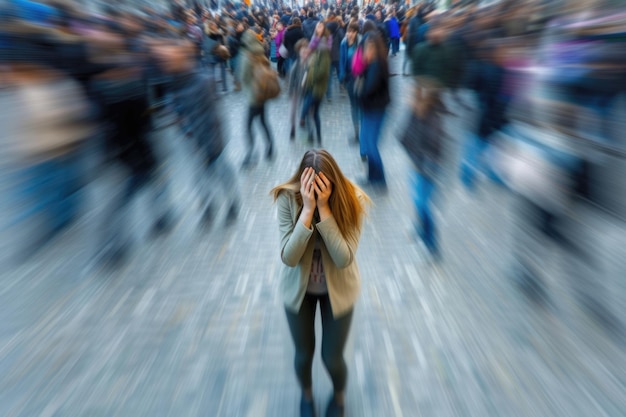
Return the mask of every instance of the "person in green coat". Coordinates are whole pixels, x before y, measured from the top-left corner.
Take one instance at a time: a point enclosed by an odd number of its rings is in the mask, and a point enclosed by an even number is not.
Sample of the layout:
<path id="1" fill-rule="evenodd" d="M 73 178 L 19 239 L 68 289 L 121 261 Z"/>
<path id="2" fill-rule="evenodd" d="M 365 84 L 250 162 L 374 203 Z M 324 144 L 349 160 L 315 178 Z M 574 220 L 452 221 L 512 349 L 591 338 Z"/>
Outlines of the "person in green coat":
<path id="1" fill-rule="evenodd" d="M 304 80 L 304 98 L 300 124 L 303 127 L 308 118 L 309 143 L 313 143 L 315 138 L 318 145 L 321 145 L 321 123 L 319 111 L 322 100 L 326 91 L 330 76 L 332 39 L 332 36 L 324 23 L 320 22 L 316 26 L 314 34 L 309 45 L 309 63 Z"/>
<path id="2" fill-rule="evenodd" d="M 425 78 L 429 80 L 430 85 L 434 79 L 442 87 L 446 87 L 450 86 L 455 62 L 452 55 L 452 49 L 444 42 L 446 37 L 446 31 L 445 27 L 441 21 L 431 20 L 426 36 L 426 42 L 422 42 L 415 46 L 411 52 L 412 75 L 416 77 L 418 82 Z"/>

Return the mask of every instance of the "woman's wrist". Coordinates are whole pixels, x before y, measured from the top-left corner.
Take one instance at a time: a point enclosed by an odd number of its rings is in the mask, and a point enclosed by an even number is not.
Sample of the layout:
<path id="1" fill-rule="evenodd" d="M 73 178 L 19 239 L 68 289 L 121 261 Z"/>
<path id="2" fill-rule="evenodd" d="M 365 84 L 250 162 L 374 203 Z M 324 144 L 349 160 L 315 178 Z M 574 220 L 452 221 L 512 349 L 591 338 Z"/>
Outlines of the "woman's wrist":
<path id="1" fill-rule="evenodd" d="M 327 218 L 332 216 L 332 213 L 328 204 L 329 203 L 321 204 L 318 203 L 318 211 L 321 222 Z"/>
<path id="2" fill-rule="evenodd" d="M 314 209 L 310 209 L 304 208 L 303 209 L 300 215 L 299 219 L 303 224 L 305 227 L 310 228 L 311 226 L 312 221 L 314 213 Z"/>

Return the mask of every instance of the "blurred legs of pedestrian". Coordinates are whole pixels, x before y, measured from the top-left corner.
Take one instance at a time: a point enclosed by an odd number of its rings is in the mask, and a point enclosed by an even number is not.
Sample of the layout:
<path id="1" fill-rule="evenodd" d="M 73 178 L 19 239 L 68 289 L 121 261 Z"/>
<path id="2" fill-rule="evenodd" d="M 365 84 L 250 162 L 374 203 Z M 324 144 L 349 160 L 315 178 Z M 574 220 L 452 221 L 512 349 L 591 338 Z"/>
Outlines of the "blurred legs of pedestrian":
<path id="1" fill-rule="evenodd" d="M 227 74 L 227 61 L 223 60 L 218 64 L 220 67 L 221 75 L 222 89 L 223 93 L 228 91 Z"/>
<path id="2" fill-rule="evenodd" d="M 502 181 L 492 168 L 489 159 L 491 152 L 491 146 L 488 140 L 472 133 L 468 133 L 464 147 L 463 156 L 460 169 L 460 176 L 463 183 L 467 189 L 475 190 L 476 184 L 476 178 L 479 172 L 484 174 L 496 184 L 502 184 Z"/>
<path id="3" fill-rule="evenodd" d="M 435 180 L 428 176 L 415 172 L 415 189 L 414 202 L 419 222 L 417 226 L 417 231 L 418 235 L 424 243 L 427 248 L 432 255 L 438 257 L 439 251 L 436 235 L 436 229 L 431 207 L 436 190 Z"/>
<path id="4" fill-rule="evenodd" d="M 331 61 L 330 71 L 330 75 L 328 81 L 327 89 L 326 93 L 326 97 L 330 102 L 332 98 L 333 80 L 333 74 L 337 75 L 335 77 L 338 81 L 339 73 L 339 61 L 333 61 L 332 63 Z"/>
<path id="5" fill-rule="evenodd" d="M 399 51 L 399 45 L 400 39 L 398 38 L 391 38 L 390 42 L 391 44 L 391 52 L 392 56 L 396 56 Z"/>
<path id="6" fill-rule="evenodd" d="M 132 201 L 143 189 L 148 188 L 150 192 L 150 209 L 153 213 L 152 219 L 156 219 L 152 226 L 152 234 L 157 235 L 170 229 L 173 222 L 168 189 L 167 184 L 163 178 L 155 172 L 146 172 L 144 173 L 133 173 L 126 176 L 120 188 L 120 192 L 111 199 L 108 206 L 105 210 L 103 225 L 102 261 L 116 264 L 124 260 L 130 247 L 131 237 L 129 231 L 130 227 Z"/>
<path id="7" fill-rule="evenodd" d="M 406 49 L 405 47 L 403 59 L 402 70 L 403 75 L 411 75 L 412 66 L 410 52 L 407 47 Z M 408 67 L 408 72 L 407 69 L 407 65 Z"/>
<path id="8" fill-rule="evenodd" d="M 346 87 L 348 90 L 350 106 L 351 114 L 351 118 L 354 130 L 354 136 L 351 143 L 359 143 L 359 129 L 361 113 L 360 107 L 357 99 L 353 93 L 351 86 Z"/>
<path id="9" fill-rule="evenodd" d="M 227 92 L 228 91 L 227 87 L 226 70 L 226 61 L 222 61 L 220 62 L 211 63 L 210 66 L 210 70 L 214 80 L 217 80 L 216 75 L 217 68 L 219 67 L 222 86 L 222 90 L 223 92 Z"/>
<path id="10" fill-rule="evenodd" d="M 295 138 L 296 126 L 298 114 L 298 110 L 300 109 L 302 99 L 296 94 L 291 97 L 290 112 L 290 140 L 294 140 Z"/>
<path id="11" fill-rule="evenodd" d="M 17 194 L 16 202 L 20 212 L 15 221 L 16 225 L 21 226 L 27 223 L 39 225 L 27 236 L 23 236 L 26 240 L 24 249 L 19 255 L 20 259 L 24 259 L 41 249 L 56 236 L 76 219 L 80 210 L 82 201 L 82 187 L 84 183 L 84 173 L 81 167 L 81 150 L 77 149 L 22 169 L 16 182 Z"/>
<path id="12" fill-rule="evenodd" d="M 307 126 L 309 143 L 313 143 L 315 142 L 319 145 L 321 145 L 321 125 L 320 112 L 321 100 L 314 97 L 312 93 L 307 93 L 304 99 L 302 110 L 301 118 L 305 120 Z"/>
<path id="13" fill-rule="evenodd" d="M 254 146 L 253 123 L 254 119 L 258 117 L 260 119 L 261 125 L 265 133 L 267 145 L 266 152 L 266 159 L 271 160 L 273 157 L 273 137 L 266 121 L 265 112 L 265 104 L 263 103 L 259 105 L 250 105 L 248 113 L 247 125 L 248 145 L 249 145 L 247 153 L 243 163 L 244 168 L 251 165 L 253 156 Z"/>
<path id="14" fill-rule="evenodd" d="M 285 78 L 287 74 L 285 70 L 286 65 L 285 64 L 285 58 L 284 58 L 280 56 L 277 59 L 277 71 L 279 75 L 281 78 Z"/>
<path id="15" fill-rule="evenodd" d="M 203 172 L 200 177 L 200 191 L 204 199 L 206 205 L 203 210 L 202 221 L 204 226 L 208 226 L 212 223 L 218 209 L 218 197 L 228 204 L 228 210 L 226 216 L 226 220 L 227 224 L 232 224 L 236 219 L 240 210 L 239 193 L 236 174 L 234 169 L 223 151 L 215 160 L 204 162 L 203 168 Z"/>
<path id="16" fill-rule="evenodd" d="M 385 111 L 370 111 L 362 110 L 361 116 L 360 139 L 360 147 L 361 155 L 367 157 L 368 169 L 368 173 L 367 182 L 372 185 L 386 185 L 382 159 L 378 147 L 378 142 L 380 138 L 385 117 Z"/>
<path id="17" fill-rule="evenodd" d="M 236 55 L 230 59 L 231 72 L 232 72 L 235 88 L 234 86 L 234 91 L 239 91 L 241 90 L 241 86 L 240 81 L 238 78 L 238 73 L 239 55 Z"/>

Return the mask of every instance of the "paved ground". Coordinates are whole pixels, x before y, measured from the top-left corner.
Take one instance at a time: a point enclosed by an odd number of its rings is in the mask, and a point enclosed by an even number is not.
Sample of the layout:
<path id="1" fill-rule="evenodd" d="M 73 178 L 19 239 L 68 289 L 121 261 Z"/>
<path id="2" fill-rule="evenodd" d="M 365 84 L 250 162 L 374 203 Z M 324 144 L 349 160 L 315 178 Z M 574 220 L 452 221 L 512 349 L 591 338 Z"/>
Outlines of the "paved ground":
<path id="1" fill-rule="evenodd" d="M 25 265 L 8 267 L 6 260 L 21 236 L 2 231 L 3 266 L 0 281 L 0 416 L 12 417 L 297 416 L 299 392 L 292 368 L 293 351 L 277 290 L 276 272 L 280 262 L 276 216 L 268 190 L 291 175 L 307 146 L 303 134 L 293 143 L 288 142 L 287 99 L 282 97 L 269 106 L 278 155 L 272 164 L 261 160 L 254 168 L 240 173 L 239 184 L 244 202 L 239 222 L 227 228 L 220 220 L 208 231 L 197 227 L 200 214 L 194 187 L 195 161 L 186 144 L 173 128 L 160 133 L 180 221 L 170 236 L 148 240 L 145 198 L 137 202 L 133 230 L 137 240 L 132 260 L 117 272 L 104 271 L 92 262 L 100 206 L 114 188 L 114 177 L 106 174 L 89 188 L 89 206 L 83 220 Z M 551 300 L 547 308 L 531 303 L 512 285 L 510 271 L 516 201 L 506 190 L 484 182 L 475 195 L 465 192 L 450 174 L 436 215 L 441 224 L 443 262 L 434 265 L 413 235 L 409 163 L 393 136 L 403 123 L 402 101 L 410 90 L 409 78 L 393 76 L 394 104 L 380 145 L 390 186 L 388 194 L 371 194 L 374 200 L 358 253 L 363 285 L 346 354 L 350 370 L 347 415 L 355 417 L 384 416 L 536 416 L 555 417 L 624 416 L 626 408 L 626 361 L 624 346 L 588 316 L 571 297 L 571 268 L 579 264 L 549 245 L 544 248 L 553 254 L 545 267 Z M 578 213 L 597 256 L 597 270 L 587 274 L 606 290 L 605 303 L 617 317 L 625 317 L 626 226 L 607 215 Z M 347 96 L 337 95 L 322 107 L 324 146 L 335 156 L 348 176 L 355 179 L 366 174 L 356 148 L 349 145 L 350 129 Z M 241 93 L 230 93 L 222 98 L 230 138 L 228 157 L 239 166 L 245 150 L 243 129 L 245 106 Z M 332 389 L 317 351 L 314 367 L 314 387 L 318 409 L 322 410 Z M 459 118 L 448 121 L 449 132 L 458 141 L 467 122 L 463 109 Z M 458 142 L 450 144 L 451 167 L 458 157 Z M 400 55 L 391 62 L 399 74 Z"/>

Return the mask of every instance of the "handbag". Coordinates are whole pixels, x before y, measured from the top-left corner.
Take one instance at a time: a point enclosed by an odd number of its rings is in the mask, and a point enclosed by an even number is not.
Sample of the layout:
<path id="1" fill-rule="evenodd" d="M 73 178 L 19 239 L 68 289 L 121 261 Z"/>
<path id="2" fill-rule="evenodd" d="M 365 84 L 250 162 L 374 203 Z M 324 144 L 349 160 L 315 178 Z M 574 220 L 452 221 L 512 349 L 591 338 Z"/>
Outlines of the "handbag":
<path id="1" fill-rule="evenodd" d="M 279 54 L 282 58 L 286 59 L 289 57 L 289 53 L 287 49 L 283 43 L 282 42 L 279 48 Z"/>

